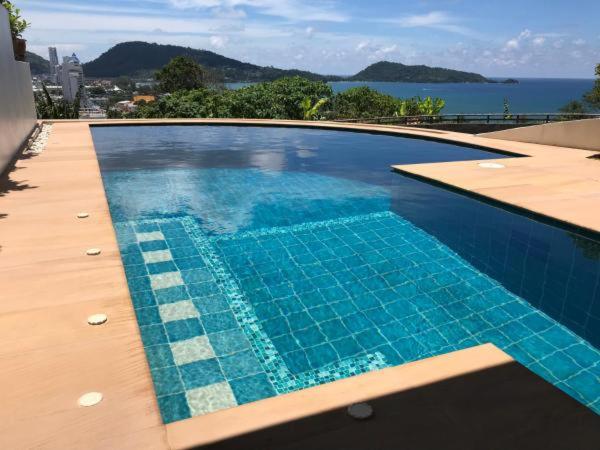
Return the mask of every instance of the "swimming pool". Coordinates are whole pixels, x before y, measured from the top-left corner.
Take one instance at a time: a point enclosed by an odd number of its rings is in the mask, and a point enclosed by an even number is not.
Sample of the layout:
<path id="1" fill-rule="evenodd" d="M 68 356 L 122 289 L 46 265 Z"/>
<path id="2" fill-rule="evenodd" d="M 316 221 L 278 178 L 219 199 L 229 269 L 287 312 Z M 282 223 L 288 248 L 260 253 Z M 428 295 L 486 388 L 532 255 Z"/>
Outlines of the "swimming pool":
<path id="1" fill-rule="evenodd" d="M 500 158 L 497 154 L 441 143 L 392 136 L 313 129 L 222 126 L 104 127 L 91 128 L 133 301 L 164 421 L 172 422 L 382 368 L 491 341 L 511 356 L 595 411 L 600 412 L 600 263 L 600 242 L 591 239 L 389 171 L 392 164 Z"/>

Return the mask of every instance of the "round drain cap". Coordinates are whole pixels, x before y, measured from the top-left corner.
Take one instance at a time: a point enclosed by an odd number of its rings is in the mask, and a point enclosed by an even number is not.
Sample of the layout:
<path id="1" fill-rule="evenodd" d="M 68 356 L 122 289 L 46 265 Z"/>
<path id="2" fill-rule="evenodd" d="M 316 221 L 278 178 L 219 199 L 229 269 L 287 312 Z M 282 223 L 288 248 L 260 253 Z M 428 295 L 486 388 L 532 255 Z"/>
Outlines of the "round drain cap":
<path id="1" fill-rule="evenodd" d="M 101 253 L 101 249 L 95 248 L 91 248 L 86 251 L 86 254 L 89 256 L 96 256 L 100 254 Z"/>
<path id="2" fill-rule="evenodd" d="M 87 218 L 89 217 L 89 213 L 85 212 L 81 212 L 77 214 L 77 218 L 82 219 Z"/>
<path id="3" fill-rule="evenodd" d="M 502 169 L 506 167 L 505 165 L 498 163 L 488 162 L 484 162 L 486 163 L 478 163 L 479 167 L 487 169 Z"/>
<path id="4" fill-rule="evenodd" d="M 374 413 L 372 406 L 367 403 L 357 403 L 349 406 L 347 410 L 348 415 L 353 418 L 357 420 L 364 420 L 368 419 L 372 417 Z"/>
<path id="5" fill-rule="evenodd" d="M 89 316 L 87 320 L 89 325 L 101 325 L 107 322 L 108 318 L 106 314 L 100 313 L 101 314 L 96 314 Z"/>
<path id="6" fill-rule="evenodd" d="M 78 402 L 79 406 L 84 407 L 89 407 L 94 406 L 101 402 L 103 398 L 103 397 L 102 393 L 96 392 L 89 392 L 79 397 Z"/>

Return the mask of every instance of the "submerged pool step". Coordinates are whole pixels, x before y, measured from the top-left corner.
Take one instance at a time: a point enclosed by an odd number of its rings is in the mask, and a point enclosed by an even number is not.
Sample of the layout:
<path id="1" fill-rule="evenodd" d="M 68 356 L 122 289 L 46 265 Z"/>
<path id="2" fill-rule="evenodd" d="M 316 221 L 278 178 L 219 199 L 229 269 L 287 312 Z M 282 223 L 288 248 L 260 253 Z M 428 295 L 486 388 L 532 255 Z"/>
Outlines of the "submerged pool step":
<path id="1" fill-rule="evenodd" d="M 600 374 L 600 355 L 596 349 L 467 263 L 447 247 L 407 221 L 388 211 L 351 217 L 223 235 L 208 235 L 192 216 L 115 224 L 126 270 L 164 421 L 170 422 L 363 373 L 488 342 L 492 342 L 542 376 L 592 408 L 600 411 L 600 391 L 595 381 Z"/>

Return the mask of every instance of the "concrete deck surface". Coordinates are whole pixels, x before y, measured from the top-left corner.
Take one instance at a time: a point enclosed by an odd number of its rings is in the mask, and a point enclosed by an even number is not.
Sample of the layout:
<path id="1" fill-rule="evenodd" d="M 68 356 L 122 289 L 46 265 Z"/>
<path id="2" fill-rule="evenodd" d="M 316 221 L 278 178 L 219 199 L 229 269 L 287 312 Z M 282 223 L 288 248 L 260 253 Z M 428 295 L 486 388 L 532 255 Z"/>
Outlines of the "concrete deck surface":
<path id="1" fill-rule="evenodd" d="M 380 372 L 346 380 L 257 403 L 165 426 L 161 421 L 107 205 L 88 122 L 56 122 L 44 153 L 20 161 L 0 186 L 0 304 L 0 399 L 0 448 L 71 448 L 146 449 L 183 448 L 230 439 L 232 435 L 254 433 L 277 422 L 299 423 L 305 415 L 325 414 L 362 398 L 389 398 L 399 391 L 416 391 L 426 385 L 508 363 L 510 358 L 490 345 Z M 569 186 L 561 184 L 560 196 L 550 193 L 548 200 L 555 207 L 547 212 L 561 214 L 560 201 L 569 202 L 564 218 L 600 231 L 600 225 L 589 211 L 598 194 L 588 182 L 595 169 L 581 167 L 599 162 L 586 160 L 587 152 L 550 148 L 443 133 L 443 139 L 473 145 L 493 144 L 499 150 L 535 153 L 562 158 L 582 169 L 573 174 L 568 164 L 564 174 L 555 166 L 556 177 L 540 177 L 535 165 L 516 165 L 529 184 L 545 191 L 554 179 L 574 178 Z M 578 435 L 589 429 L 572 422 L 570 417 L 581 418 L 583 425 L 598 417 L 538 377 L 511 377 L 515 394 L 521 392 L 505 405 L 544 416 L 543 409 L 527 409 L 531 402 L 541 405 L 560 405 L 560 412 L 552 412 L 545 423 L 554 429 L 561 419 L 565 428 L 556 428 Z M 482 395 L 489 386 L 480 392 L 465 389 L 436 391 L 428 411 L 446 411 L 446 399 Z M 79 396 L 88 391 L 102 391 L 105 399 L 96 407 L 82 408 L 76 403 Z M 284 434 L 300 445 L 307 436 L 316 424 L 299 426 L 295 435 L 288 427 Z M 108 314 L 109 323 L 95 328 L 85 323 L 88 315 L 100 312 Z M 323 418 L 329 429 L 318 428 L 323 436 L 339 437 L 340 423 Z M 438 139 L 440 134 L 436 132 L 410 129 L 399 132 Z M 481 403 L 472 417 L 502 418 L 494 410 L 483 411 Z M 366 131 L 398 132 L 388 126 L 359 126 L 354 128 Z M 103 253 L 95 257 L 85 256 L 86 249 L 99 246 Z M 465 419 L 448 412 L 450 425 Z M 502 163 L 521 164 L 525 159 L 503 159 Z M 77 212 L 90 212 L 89 219 L 76 219 Z M 352 128 L 337 124 L 318 124 L 337 129 Z M 437 165 L 423 165 L 422 170 L 437 170 Z M 459 169 L 463 163 L 451 163 L 450 171 Z M 234 121 L 200 121 L 196 123 L 230 123 Z M 244 121 L 243 124 L 264 124 L 259 121 Z M 489 174 L 478 179 L 483 184 Z M 499 425 L 494 432 L 506 431 Z M 265 439 L 256 433 L 252 439 Z M 286 126 L 290 122 L 274 122 Z M 580 186 L 588 195 L 581 195 Z"/>

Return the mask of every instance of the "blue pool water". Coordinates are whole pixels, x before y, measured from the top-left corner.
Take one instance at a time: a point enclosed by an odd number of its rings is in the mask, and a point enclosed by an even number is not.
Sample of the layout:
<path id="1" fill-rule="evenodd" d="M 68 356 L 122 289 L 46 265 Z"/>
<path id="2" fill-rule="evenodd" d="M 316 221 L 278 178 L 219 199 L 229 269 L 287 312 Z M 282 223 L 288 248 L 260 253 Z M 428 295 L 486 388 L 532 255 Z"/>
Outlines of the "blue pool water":
<path id="1" fill-rule="evenodd" d="M 388 136 L 290 128 L 224 127 L 168 127 L 96 127 L 93 134 L 130 289 L 164 421 L 172 422 L 369 371 L 491 341 L 538 374 L 598 412 L 600 408 L 600 326 L 600 243 L 389 171 L 389 164 L 401 163 L 499 158 L 491 153 L 439 143 Z"/>

